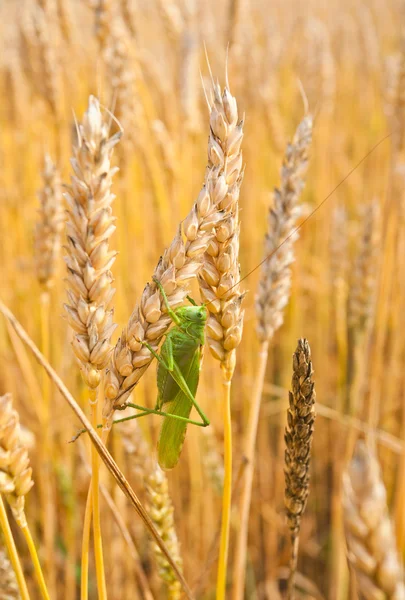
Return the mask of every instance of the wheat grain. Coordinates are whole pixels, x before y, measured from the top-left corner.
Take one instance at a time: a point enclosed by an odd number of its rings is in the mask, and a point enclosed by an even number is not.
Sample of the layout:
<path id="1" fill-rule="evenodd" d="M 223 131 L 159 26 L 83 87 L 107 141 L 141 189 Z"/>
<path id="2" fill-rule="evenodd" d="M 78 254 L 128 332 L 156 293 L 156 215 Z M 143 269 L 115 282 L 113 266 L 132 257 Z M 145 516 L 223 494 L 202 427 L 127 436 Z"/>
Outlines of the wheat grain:
<path id="1" fill-rule="evenodd" d="M 69 304 L 65 304 L 67 319 L 74 333 L 72 345 L 74 353 L 80 365 L 84 379 L 89 388 L 93 389 L 97 387 L 100 381 L 100 371 L 107 365 L 111 351 L 110 340 L 115 327 L 113 323 L 113 311 L 109 307 L 115 291 L 112 287 L 113 276 L 110 270 L 117 253 L 109 250 L 109 239 L 115 229 L 111 206 L 114 196 L 111 192 L 112 179 L 118 168 L 111 167 L 111 155 L 121 136 L 120 132 L 109 137 L 109 124 L 102 116 L 98 100 L 90 95 L 88 109 L 79 128 L 79 138 L 71 161 L 74 173 L 71 179 L 71 186 L 65 197 L 68 205 L 66 231 L 67 237 L 66 258 L 68 276 L 66 281 Z"/>
<path id="2" fill-rule="evenodd" d="M 355 574 L 360 600 L 404 600 L 405 590 L 402 569 L 396 548 L 395 538 L 386 503 L 386 492 L 374 448 L 360 439 L 356 445 L 353 457 L 343 477 L 343 501 L 348 560 Z"/>
<path id="3" fill-rule="evenodd" d="M 270 340 L 275 332 L 283 323 L 283 311 L 289 299 L 291 283 L 291 275 L 290 266 L 294 260 L 293 245 L 298 236 L 294 230 L 297 220 L 301 213 L 298 201 L 305 184 L 305 177 L 308 166 L 308 154 L 312 139 L 312 117 L 308 115 L 302 120 L 297 129 L 293 139 L 287 146 L 281 174 L 281 187 L 274 190 L 274 206 L 269 210 L 268 223 L 268 231 L 265 237 L 265 245 L 264 252 L 265 256 L 272 255 L 263 265 L 256 300 L 256 309 L 258 321 L 258 334 L 260 341 Z"/>

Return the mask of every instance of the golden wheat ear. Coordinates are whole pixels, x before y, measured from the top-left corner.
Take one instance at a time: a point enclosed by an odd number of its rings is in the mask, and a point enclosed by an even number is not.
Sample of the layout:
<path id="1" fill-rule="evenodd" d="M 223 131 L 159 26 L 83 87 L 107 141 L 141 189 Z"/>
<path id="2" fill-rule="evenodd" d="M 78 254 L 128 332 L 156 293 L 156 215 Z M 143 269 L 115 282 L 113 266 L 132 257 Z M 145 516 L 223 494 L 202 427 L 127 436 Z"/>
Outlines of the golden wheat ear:
<path id="1" fill-rule="evenodd" d="M 356 445 L 352 459 L 343 477 L 343 497 L 344 519 L 348 561 L 355 579 L 360 598 L 379 598 L 389 600 L 405 599 L 405 590 L 402 566 L 397 552 L 394 531 L 387 508 L 386 493 L 374 447 L 363 440 L 359 440 Z"/>

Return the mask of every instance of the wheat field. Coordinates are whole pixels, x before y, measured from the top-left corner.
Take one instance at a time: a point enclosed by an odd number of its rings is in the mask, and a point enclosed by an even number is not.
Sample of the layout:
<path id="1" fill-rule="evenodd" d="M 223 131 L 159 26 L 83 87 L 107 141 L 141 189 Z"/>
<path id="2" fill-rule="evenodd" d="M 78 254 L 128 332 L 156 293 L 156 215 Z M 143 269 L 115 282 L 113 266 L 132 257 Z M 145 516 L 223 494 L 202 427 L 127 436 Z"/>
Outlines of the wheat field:
<path id="1" fill-rule="evenodd" d="M 0 0 L 0 600 L 248 599 L 405 600 L 403 565 L 405 550 L 405 6 L 398 0 L 311 1 L 279 0 Z M 156 355 L 166 356 L 176 325 L 170 315 L 198 314 L 205 320 L 204 349 L 194 340 L 200 373 L 196 402 L 211 423 L 206 428 L 188 424 L 184 445 L 166 443 L 175 419 L 148 412 L 174 411 L 156 381 Z M 168 377 L 183 398 L 191 420 L 200 416 L 171 370 Z M 190 297 L 206 308 L 183 311 Z M 191 389 L 198 384 L 190 371 L 181 371 Z M 190 344 L 191 328 L 181 330 Z"/>

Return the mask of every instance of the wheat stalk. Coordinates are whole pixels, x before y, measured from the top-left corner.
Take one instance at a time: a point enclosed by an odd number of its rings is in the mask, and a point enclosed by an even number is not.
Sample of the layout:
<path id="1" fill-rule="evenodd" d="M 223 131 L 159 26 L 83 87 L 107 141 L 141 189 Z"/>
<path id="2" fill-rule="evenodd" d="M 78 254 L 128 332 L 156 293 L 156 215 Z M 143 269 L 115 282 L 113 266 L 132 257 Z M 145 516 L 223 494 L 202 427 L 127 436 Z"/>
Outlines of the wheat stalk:
<path id="1" fill-rule="evenodd" d="M 360 439 L 356 445 L 353 457 L 343 477 L 343 502 L 348 561 L 353 570 L 357 584 L 357 590 L 361 600 L 399 600 L 405 598 L 405 589 L 402 569 L 397 551 L 395 538 L 386 503 L 386 492 L 374 448 Z"/>
<path id="2" fill-rule="evenodd" d="M 236 349 L 241 340 L 244 314 L 241 305 L 243 297 L 239 284 L 240 275 L 239 264 L 239 233 L 238 202 L 241 183 L 243 178 L 241 144 L 243 136 L 243 120 L 239 120 L 236 99 L 231 95 L 228 84 L 222 94 L 218 83 L 213 84 L 211 103 L 211 134 L 209 144 L 209 169 L 216 171 L 216 178 L 222 187 L 221 193 L 224 199 L 223 207 L 224 213 L 221 223 L 216 227 L 214 236 L 205 254 L 203 267 L 199 277 L 201 295 L 209 311 L 206 332 L 207 344 L 214 358 L 220 361 L 223 378 L 224 457 L 225 466 L 220 551 L 217 582 L 217 600 L 224 598 L 226 587 L 226 575 L 229 539 L 230 510 L 232 486 L 232 441 L 230 403 L 230 386 L 236 363 Z"/>
<path id="3" fill-rule="evenodd" d="M 313 373 L 310 348 L 307 340 L 300 339 L 293 357 L 292 390 L 289 394 L 289 408 L 287 412 L 287 426 L 285 432 L 285 501 L 288 525 L 291 533 L 292 549 L 288 587 L 288 600 L 292 600 L 294 596 L 294 580 L 297 566 L 299 537 L 301 519 L 305 509 L 309 492 L 309 466 L 315 417 L 315 392 L 312 377 Z"/>

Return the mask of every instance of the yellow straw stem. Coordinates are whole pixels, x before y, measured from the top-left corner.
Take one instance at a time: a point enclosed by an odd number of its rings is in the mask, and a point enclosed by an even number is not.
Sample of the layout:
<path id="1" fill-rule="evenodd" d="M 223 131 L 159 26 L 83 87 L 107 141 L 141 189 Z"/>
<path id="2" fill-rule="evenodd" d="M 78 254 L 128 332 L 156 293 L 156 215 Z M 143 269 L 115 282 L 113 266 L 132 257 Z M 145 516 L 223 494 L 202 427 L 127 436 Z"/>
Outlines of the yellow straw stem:
<path id="1" fill-rule="evenodd" d="M 3 532 L 5 542 L 7 550 L 13 569 L 15 573 L 21 597 L 21 600 L 30 600 L 30 597 L 22 569 L 13 537 L 8 520 L 7 515 L 2 496 L 0 495 L 0 525 Z"/>
<path id="2" fill-rule="evenodd" d="M 223 384 L 224 436 L 224 483 L 222 505 L 222 517 L 221 528 L 220 549 L 218 567 L 216 595 L 216 600 L 224 600 L 226 592 L 226 581 L 229 541 L 230 518 L 231 506 L 232 484 L 232 432 L 230 402 L 230 394 L 231 382 L 224 380 Z"/>
<path id="3" fill-rule="evenodd" d="M 41 418 L 42 422 L 41 451 L 42 455 L 41 464 L 42 478 L 41 476 L 40 494 L 44 528 L 45 562 L 45 571 L 47 576 L 51 597 L 56 596 L 56 586 L 54 553 L 55 523 L 53 481 L 51 464 L 52 450 L 52 441 L 50 415 L 51 389 L 51 381 L 44 370 L 41 383 L 42 387 Z M 42 291 L 40 299 L 41 343 L 41 349 L 44 356 L 50 360 L 50 341 L 49 314 L 50 296 L 48 291 Z"/>
<path id="4" fill-rule="evenodd" d="M 260 347 L 258 371 L 255 380 L 255 387 L 250 411 L 245 444 L 244 456 L 246 463 L 244 478 L 244 482 L 241 496 L 240 515 L 240 526 L 238 535 L 234 565 L 234 573 L 233 600 L 243 600 L 244 594 L 248 531 L 249 516 L 251 500 L 251 496 L 254 472 L 254 465 L 255 449 L 259 417 L 263 387 L 268 355 L 268 341 L 263 341 Z"/>
<path id="5" fill-rule="evenodd" d="M 81 600 L 87 600 L 88 596 L 88 578 L 89 556 L 89 547 L 91 523 L 93 512 L 93 502 L 92 498 L 93 480 L 93 476 L 91 478 L 86 504 L 83 528 L 82 547 L 81 572 Z M 101 437 L 104 444 L 106 444 L 109 436 L 109 431 L 103 428 Z M 105 425 L 104 420 L 103 423 Z"/>
<path id="6" fill-rule="evenodd" d="M 105 578 L 103 554 L 101 529 L 100 518 L 99 487 L 99 461 L 97 452 L 93 444 L 91 450 L 92 476 L 91 482 L 92 496 L 93 522 L 93 533 L 96 571 L 97 585 L 99 600 L 107 600 L 107 592 Z M 90 395 L 91 413 L 91 419 L 93 427 L 97 430 L 98 418 L 98 411 L 97 392 L 92 391 Z"/>
<path id="7" fill-rule="evenodd" d="M 290 564 L 289 575 L 287 585 L 287 600 L 294 600 L 295 596 L 295 579 L 296 575 L 298 558 L 299 540 L 299 531 L 294 536 L 292 540 L 292 552 L 290 560 Z"/>
<path id="8" fill-rule="evenodd" d="M 26 540 L 31 557 L 34 568 L 35 573 L 41 594 L 43 600 L 50 600 L 50 597 L 47 588 L 38 556 L 35 545 L 33 540 L 27 522 L 24 525 L 20 527 L 23 533 Z"/>
<path id="9" fill-rule="evenodd" d="M 81 600 L 88 600 L 88 579 L 89 557 L 90 534 L 92 515 L 92 488 L 90 484 L 88 492 L 85 511 L 83 527 L 82 544 L 81 567 Z"/>

